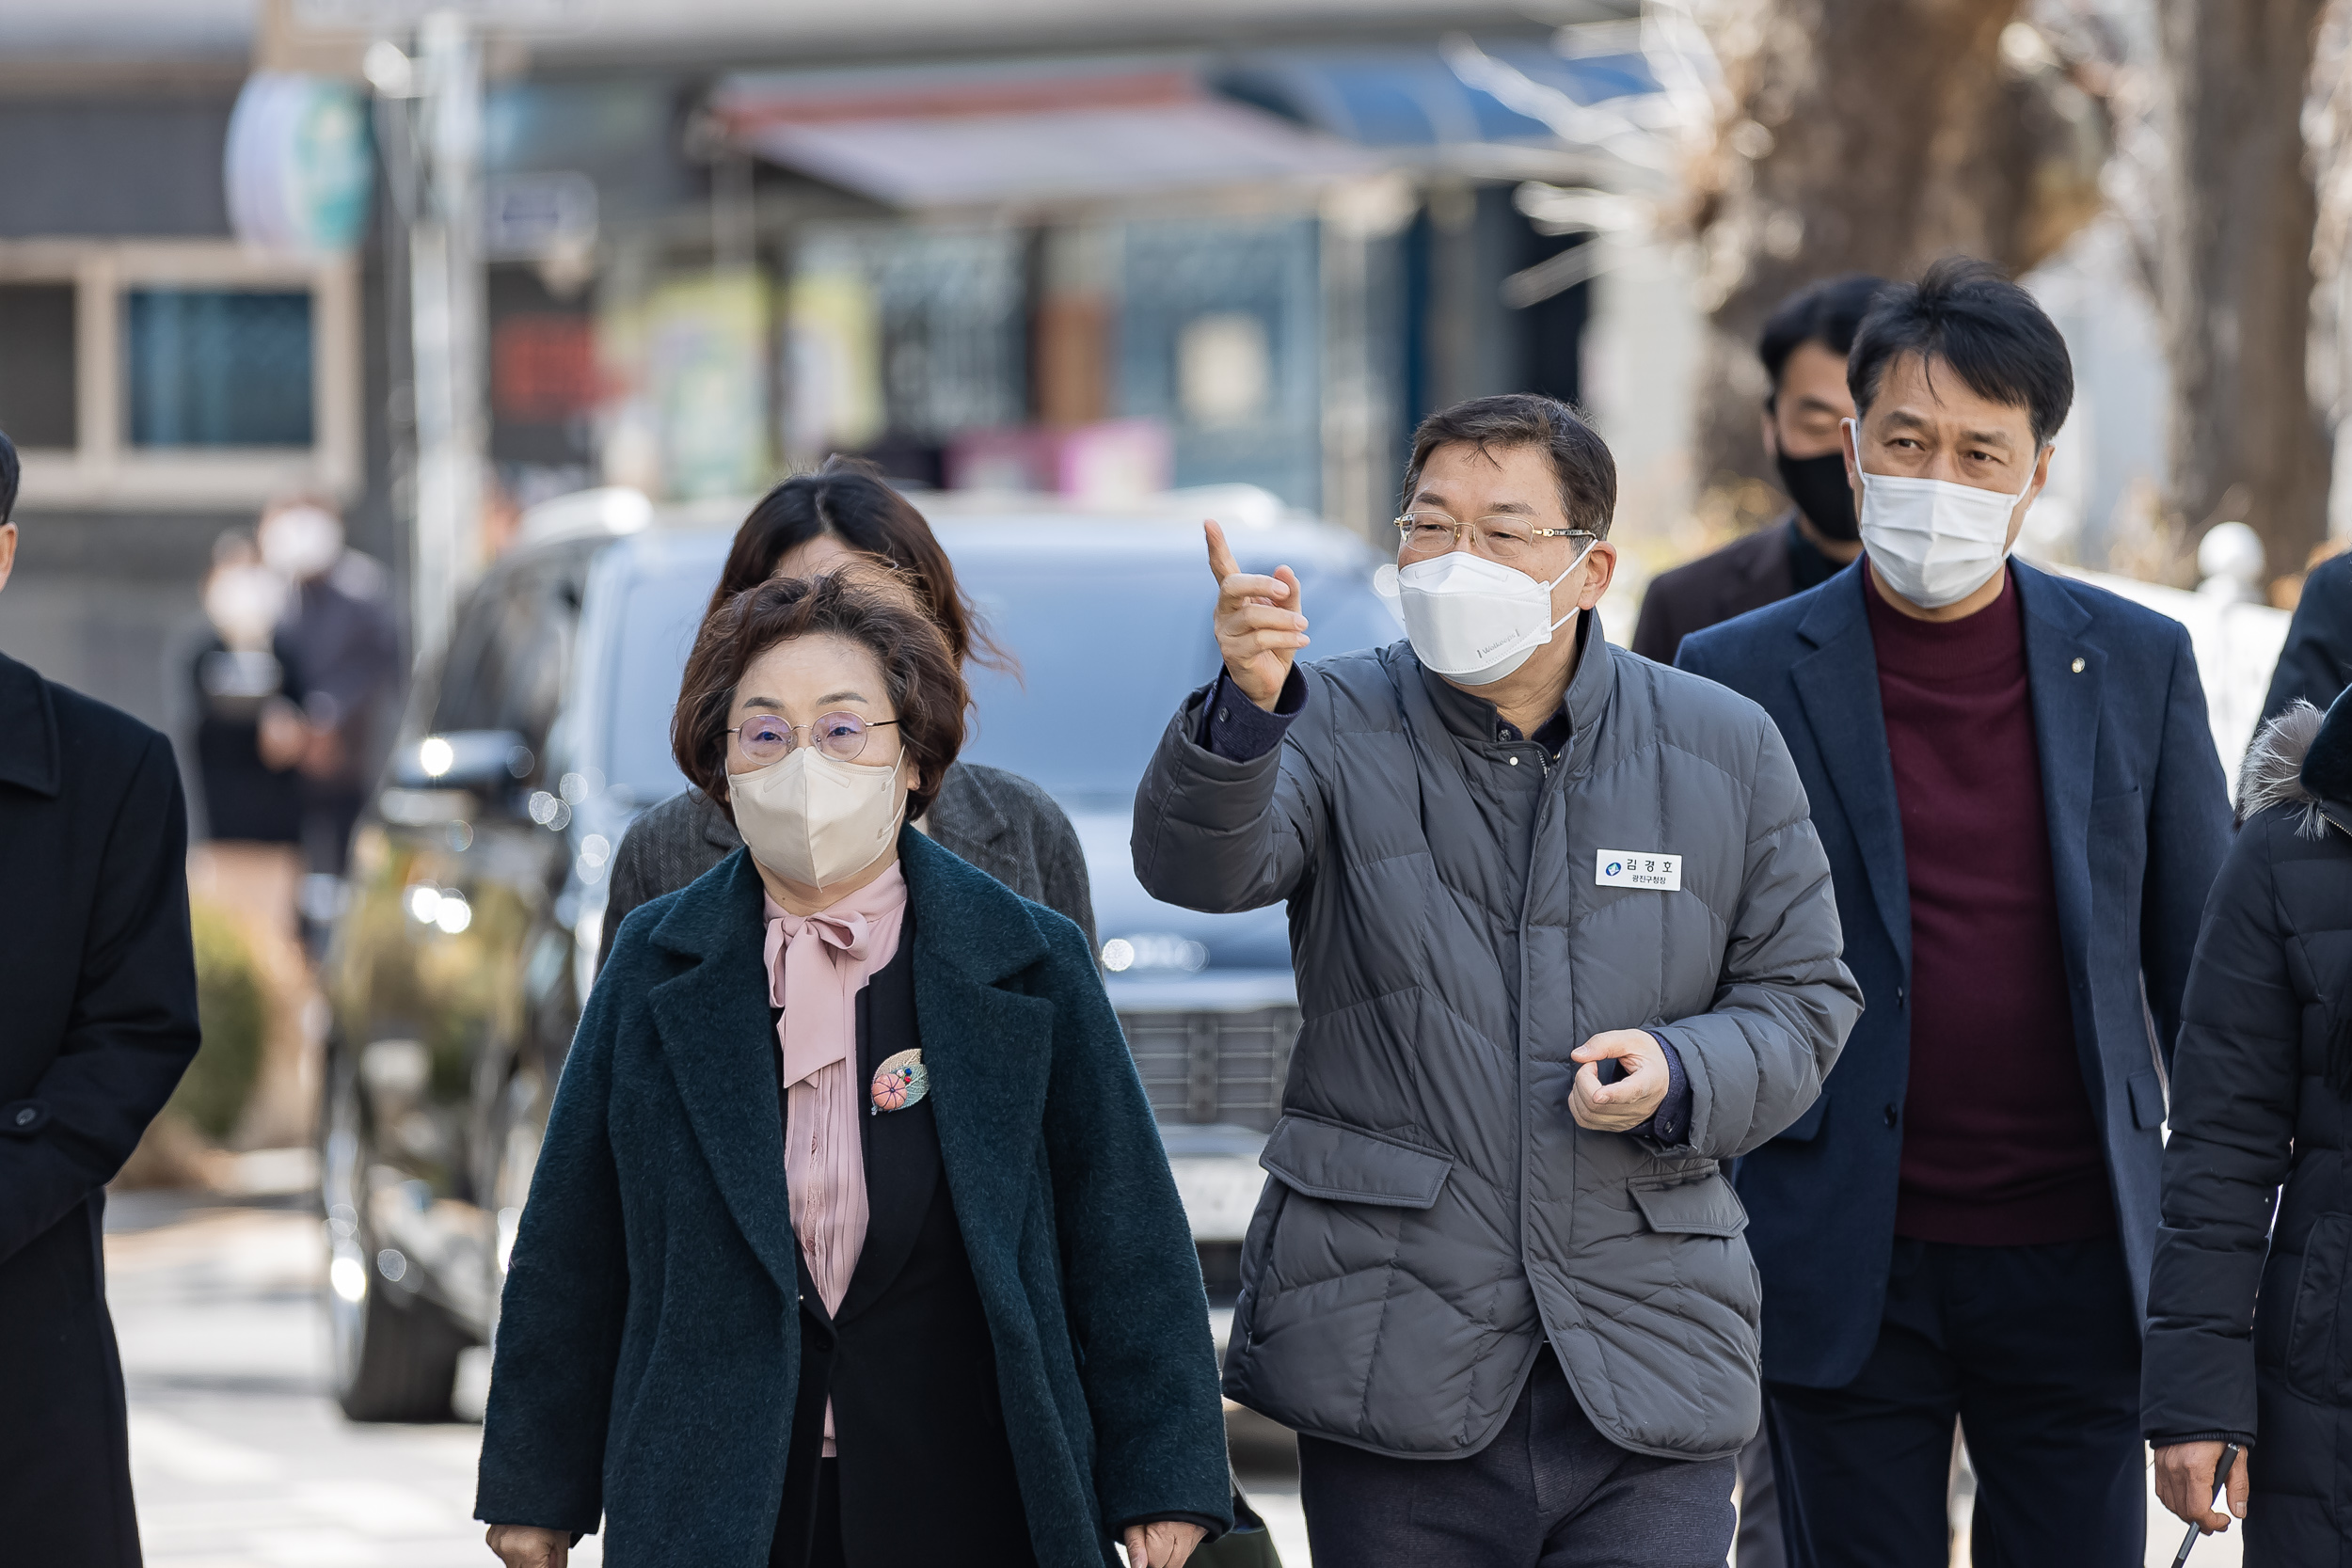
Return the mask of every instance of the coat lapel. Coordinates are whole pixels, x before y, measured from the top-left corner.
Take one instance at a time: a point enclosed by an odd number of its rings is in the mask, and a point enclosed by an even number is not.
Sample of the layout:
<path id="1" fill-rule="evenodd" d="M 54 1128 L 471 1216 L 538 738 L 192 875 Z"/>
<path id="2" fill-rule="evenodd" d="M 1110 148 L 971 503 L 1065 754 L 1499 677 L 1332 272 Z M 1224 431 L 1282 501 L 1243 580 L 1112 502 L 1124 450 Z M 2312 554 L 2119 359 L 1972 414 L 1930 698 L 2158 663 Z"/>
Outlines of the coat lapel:
<path id="1" fill-rule="evenodd" d="M 941 1157 L 959 1221 L 977 1270 L 985 1255 L 1009 1259 L 1016 1252 L 1037 1168 L 1027 1154 L 1042 1117 L 1052 1053 L 1053 1004 L 1000 985 L 1045 958 L 1047 944 L 1024 899 L 911 828 L 901 832 L 900 853 L 914 928 L 914 1009 L 927 1068 Z"/>
<path id="2" fill-rule="evenodd" d="M 1907 974 L 1912 961 L 1906 863 L 1872 641 L 1862 594 L 1872 591 L 1861 578 L 1867 567 L 1859 563 L 1820 590 L 1799 628 L 1800 637 L 1816 650 L 1797 659 L 1789 671 L 1821 760 L 1860 853 L 1878 912 Z M 1817 817 L 1824 803 L 1812 803 Z"/>
<path id="3" fill-rule="evenodd" d="M 2052 856 L 2056 901 L 2070 979 L 2081 985 L 2088 976 L 2092 894 L 2088 845 L 2106 653 L 2083 638 L 2090 616 L 2047 575 L 2021 562 L 2013 565 L 2013 580 L 2020 594 L 2027 675 Z"/>
<path id="4" fill-rule="evenodd" d="M 761 885 L 748 856 L 739 850 L 684 890 L 652 933 L 653 943 L 696 963 L 647 992 L 648 1005 L 688 1117 L 730 1212 L 759 1259 L 787 1295 L 798 1295 L 797 1246 L 790 1227 L 780 1110 L 762 950 Z"/>

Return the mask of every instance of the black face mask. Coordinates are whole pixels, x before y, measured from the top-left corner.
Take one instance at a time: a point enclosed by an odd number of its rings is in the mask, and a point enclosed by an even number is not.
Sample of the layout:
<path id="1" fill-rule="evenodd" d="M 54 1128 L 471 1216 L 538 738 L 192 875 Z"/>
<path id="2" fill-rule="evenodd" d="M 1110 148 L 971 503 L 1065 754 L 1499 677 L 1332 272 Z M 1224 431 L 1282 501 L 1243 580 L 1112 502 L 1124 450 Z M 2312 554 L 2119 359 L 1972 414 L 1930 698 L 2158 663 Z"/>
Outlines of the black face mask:
<path id="1" fill-rule="evenodd" d="M 1860 536 L 1842 449 L 1816 457 L 1792 459 L 1784 452 L 1775 457 L 1782 486 L 1807 520 L 1827 539 L 1851 543 Z"/>

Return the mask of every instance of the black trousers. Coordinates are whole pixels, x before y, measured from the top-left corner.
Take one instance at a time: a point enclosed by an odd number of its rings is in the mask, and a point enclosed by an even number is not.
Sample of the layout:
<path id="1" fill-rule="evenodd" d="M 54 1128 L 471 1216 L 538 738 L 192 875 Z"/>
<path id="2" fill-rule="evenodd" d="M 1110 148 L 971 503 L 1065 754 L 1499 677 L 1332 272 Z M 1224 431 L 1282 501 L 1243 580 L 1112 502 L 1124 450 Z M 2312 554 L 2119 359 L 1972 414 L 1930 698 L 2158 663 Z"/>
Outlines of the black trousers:
<path id="1" fill-rule="evenodd" d="M 1597 1431 L 1577 1402 L 1553 1354 L 1546 1346 L 1501 1433 L 1478 1454 L 1453 1460 L 1401 1460 L 1308 1436 L 1299 1439 L 1301 1498 L 1314 1560 L 1353 1568 L 1722 1568 L 1734 1538 L 1733 1458 L 1698 1462 L 1660 1459 L 1621 1449 Z"/>
<path id="2" fill-rule="evenodd" d="M 1880 1339 L 1859 1377 L 1836 1390 L 1770 1384 L 1768 1414 L 1789 1562 L 1797 1568 L 1943 1568 L 1948 1560 L 1947 1501 L 1954 1420 L 1958 1418 L 1979 1482 L 1971 1532 L 1977 1568 L 2137 1568 L 2144 1560 L 2146 1505 L 2139 1415 L 2139 1334 L 2120 1243 L 2107 1239 L 2042 1245 L 1988 1248 L 1897 1239 Z"/>

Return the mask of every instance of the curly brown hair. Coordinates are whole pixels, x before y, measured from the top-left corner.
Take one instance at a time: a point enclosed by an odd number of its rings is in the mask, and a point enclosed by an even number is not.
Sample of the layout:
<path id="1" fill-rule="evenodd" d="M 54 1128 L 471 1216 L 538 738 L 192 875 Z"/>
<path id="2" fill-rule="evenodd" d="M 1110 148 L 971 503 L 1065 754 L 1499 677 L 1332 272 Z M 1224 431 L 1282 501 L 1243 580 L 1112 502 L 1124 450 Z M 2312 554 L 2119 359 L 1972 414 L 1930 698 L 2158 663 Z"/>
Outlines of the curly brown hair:
<path id="1" fill-rule="evenodd" d="M 780 643 L 810 635 L 832 634 L 856 642 L 873 653 L 885 676 L 902 745 L 920 775 L 921 787 L 910 791 L 909 816 L 918 816 L 930 806 L 963 743 L 969 692 L 950 645 L 919 592 L 899 574 L 882 563 L 859 562 L 813 578 L 764 580 L 714 607 L 701 626 L 684 673 L 671 733 L 674 756 L 685 776 L 733 817 L 726 787 L 728 721 L 737 689 L 754 659 Z"/>

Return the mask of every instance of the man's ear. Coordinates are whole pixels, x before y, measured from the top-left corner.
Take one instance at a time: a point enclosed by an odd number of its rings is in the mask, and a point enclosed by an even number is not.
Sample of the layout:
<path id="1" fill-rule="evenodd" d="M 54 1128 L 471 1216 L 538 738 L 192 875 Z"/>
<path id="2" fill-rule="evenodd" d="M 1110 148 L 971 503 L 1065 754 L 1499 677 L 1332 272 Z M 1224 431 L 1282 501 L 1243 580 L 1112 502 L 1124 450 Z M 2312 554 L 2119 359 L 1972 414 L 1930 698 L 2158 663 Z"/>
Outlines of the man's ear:
<path id="1" fill-rule="evenodd" d="M 0 588 L 5 588 L 11 573 L 18 537 L 18 527 L 13 522 L 0 523 Z"/>
<path id="2" fill-rule="evenodd" d="M 1776 460 L 1779 454 L 1774 401 L 1768 399 L 1760 414 L 1761 439 L 1768 460 Z"/>
<path id="3" fill-rule="evenodd" d="M 1614 545 L 1605 539 L 1594 544 L 1586 558 L 1587 580 L 1577 600 L 1579 610 L 1588 610 L 1597 606 L 1613 580 L 1618 555 Z"/>

